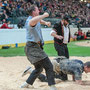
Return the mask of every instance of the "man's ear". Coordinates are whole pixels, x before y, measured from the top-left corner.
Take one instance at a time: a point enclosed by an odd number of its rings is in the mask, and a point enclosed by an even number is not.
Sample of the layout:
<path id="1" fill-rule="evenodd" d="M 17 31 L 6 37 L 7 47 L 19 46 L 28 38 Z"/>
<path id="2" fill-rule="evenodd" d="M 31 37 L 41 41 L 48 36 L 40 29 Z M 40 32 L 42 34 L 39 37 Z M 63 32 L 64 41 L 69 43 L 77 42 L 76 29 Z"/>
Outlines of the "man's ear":
<path id="1" fill-rule="evenodd" d="M 87 72 L 88 67 L 86 66 L 84 66 L 84 68 Z"/>

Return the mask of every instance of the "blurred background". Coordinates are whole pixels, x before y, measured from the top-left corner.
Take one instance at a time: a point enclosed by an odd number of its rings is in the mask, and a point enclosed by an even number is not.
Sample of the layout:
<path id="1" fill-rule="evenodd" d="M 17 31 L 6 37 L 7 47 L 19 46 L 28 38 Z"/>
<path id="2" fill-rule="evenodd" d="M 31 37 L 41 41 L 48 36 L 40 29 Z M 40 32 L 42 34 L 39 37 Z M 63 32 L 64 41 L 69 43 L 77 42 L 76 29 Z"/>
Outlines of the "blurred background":
<path id="1" fill-rule="evenodd" d="M 25 44 L 26 44 L 26 40 L 25 35 L 26 35 L 25 28 L 24 23 L 25 25 L 25 21 L 29 15 L 28 12 L 29 7 L 33 4 L 36 4 L 39 8 L 40 14 L 43 14 L 44 12 L 48 12 L 50 16 L 47 18 L 45 18 L 46 21 L 50 21 L 51 22 L 51 26 L 50 28 L 46 27 L 48 26 L 42 25 L 42 33 L 44 38 L 45 44 L 49 43 L 53 43 L 53 37 L 50 36 L 50 31 L 51 31 L 54 24 L 59 21 L 63 18 L 63 16 L 67 15 L 69 17 L 70 21 L 70 25 L 72 37 L 70 40 L 76 42 L 88 41 L 87 42 L 90 40 L 90 0 L 0 0 L 0 51 L 4 53 L 6 52 L 6 49 L 14 47 L 16 47 L 15 49 L 16 51 L 16 48 L 20 47 L 24 48 Z M 53 45 L 49 44 L 51 45 L 46 47 L 48 47 L 46 51 L 49 51 L 48 48 L 50 49 L 50 47 L 53 48 Z M 70 47 L 74 45 L 72 42 L 71 43 Z M 2 51 L 2 49 L 5 49 L 5 51 Z M 22 55 L 24 55 L 24 51 L 23 54 L 19 54 Z M 24 49 L 20 49 L 21 51 Z M 56 55 L 55 53 L 52 55 Z M 86 51 L 88 50 L 86 49 L 85 49 Z M 19 49 L 18 52 L 20 52 Z M 16 54 L 18 55 L 17 52 Z"/>

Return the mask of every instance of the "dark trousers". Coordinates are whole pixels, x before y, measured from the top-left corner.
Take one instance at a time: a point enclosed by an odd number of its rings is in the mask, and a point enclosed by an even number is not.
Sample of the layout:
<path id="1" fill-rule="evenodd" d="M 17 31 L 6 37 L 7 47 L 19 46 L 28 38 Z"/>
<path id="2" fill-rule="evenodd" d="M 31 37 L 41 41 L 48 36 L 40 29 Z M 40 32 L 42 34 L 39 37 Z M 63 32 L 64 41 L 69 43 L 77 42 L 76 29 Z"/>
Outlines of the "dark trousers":
<path id="1" fill-rule="evenodd" d="M 66 77 L 65 76 L 63 76 L 67 74 L 64 74 L 61 72 L 58 74 L 57 75 L 54 71 L 54 78 L 60 79 L 64 81 L 68 79 L 62 77 Z M 46 76 L 44 74 L 40 74 L 38 77 L 38 79 L 42 82 L 47 82 L 48 81 Z"/>
<path id="2" fill-rule="evenodd" d="M 54 45 L 56 50 L 58 54 L 58 56 L 66 56 L 64 57 L 69 58 L 69 54 L 67 44 L 62 44 L 60 45 L 55 42 Z"/>
<path id="3" fill-rule="evenodd" d="M 37 77 L 39 76 L 43 69 L 44 68 L 46 73 L 48 84 L 49 85 L 54 85 L 55 83 L 54 76 L 53 67 L 48 57 L 38 62 L 34 63 L 35 70 L 32 72 L 26 82 L 32 85 Z"/>
<path id="4" fill-rule="evenodd" d="M 63 44 L 59 45 L 59 44 L 55 42 L 54 45 L 56 50 L 58 54 L 58 56 L 66 56 L 64 57 L 69 58 L 69 54 L 67 44 Z M 68 78 L 67 79 L 67 74 L 65 74 L 62 72 L 61 71 L 61 76 L 62 80 L 67 80 Z"/>

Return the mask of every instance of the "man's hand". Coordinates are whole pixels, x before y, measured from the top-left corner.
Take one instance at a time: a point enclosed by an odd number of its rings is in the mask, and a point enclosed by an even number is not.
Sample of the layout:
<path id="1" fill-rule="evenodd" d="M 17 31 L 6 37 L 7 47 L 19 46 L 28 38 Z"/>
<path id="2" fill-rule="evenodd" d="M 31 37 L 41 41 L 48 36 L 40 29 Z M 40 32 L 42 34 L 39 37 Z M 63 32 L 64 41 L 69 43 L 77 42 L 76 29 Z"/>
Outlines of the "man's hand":
<path id="1" fill-rule="evenodd" d="M 49 28 L 51 25 L 51 23 L 49 22 L 45 22 L 45 23 Z"/>
<path id="2" fill-rule="evenodd" d="M 78 84 L 83 85 L 85 84 L 80 80 L 76 80 L 77 85 Z"/>
<path id="3" fill-rule="evenodd" d="M 46 11 L 43 15 L 44 17 L 48 17 L 49 15 Z"/>
<path id="4" fill-rule="evenodd" d="M 56 38 L 61 40 L 62 38 L 63 40 L 63 36 L 57 35 L 56 34 Z"/>

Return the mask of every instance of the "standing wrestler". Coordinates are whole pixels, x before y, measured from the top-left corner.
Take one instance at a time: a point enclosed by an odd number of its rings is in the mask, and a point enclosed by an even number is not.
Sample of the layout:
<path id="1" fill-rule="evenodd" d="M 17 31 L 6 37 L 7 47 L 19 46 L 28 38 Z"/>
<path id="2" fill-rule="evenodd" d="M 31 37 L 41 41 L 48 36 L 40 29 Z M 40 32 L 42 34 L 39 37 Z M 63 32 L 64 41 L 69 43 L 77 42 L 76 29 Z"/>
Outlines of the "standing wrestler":
<path id="1" fill-rule="evenodd" d="M 70 33 L 69 22 L 69 18 L 66 16 L 64 16 L 62 20 L 54 25 L 53 30 L 51 32 L 51 36 L 55 37 L 54 38 L 54 46 L 57 52 L 58 56 L 66 56 L 64 57 L 69 58 L 69 54 L 67 44 L 69 43 L 70 39 Z M 62 75 L 61 75 L 63 78 L 63 80 L 67 80 L 67 75 L 66 75 L 62 73 Z"/>
<path id="2" fill-rule="evenodd" d="M 25 50 L 26 55 L 31 64 L 33 64 L 35 68 L 26 81 L 22 86 L 21 84 L 21 88 L 26 88 L 30 86 L 32 87 L 33 84 L 37 77 L 39 76 L 43 69 L 44 68 L 46 72 L 46 74 L 48 81 L 48 85 L 50 86 L 50 90 L 57 90 L 55 86 L 54 76 L 53 67 L 48 57 L 44 51 L 43 51 L 41 47 L 44 43 L 41 31 L 41 24 L 43 24 L 49 26 L 51 25 L 50 22 L 45 22 L 47 21 L 41 20 L 49 16 L 49 14 L 47 13 L 42 14 L 44 15 L 39 15 L 39 10 L 37 6 L 33 5 L 32 5 L 29 10 L 29 15 L 30 15 L 26 21 L 26 25 L 25 23 L 26 29 L 26 37 L 27 41 L 26 45 Z"/>

